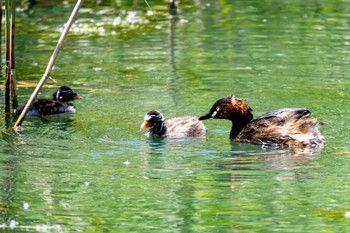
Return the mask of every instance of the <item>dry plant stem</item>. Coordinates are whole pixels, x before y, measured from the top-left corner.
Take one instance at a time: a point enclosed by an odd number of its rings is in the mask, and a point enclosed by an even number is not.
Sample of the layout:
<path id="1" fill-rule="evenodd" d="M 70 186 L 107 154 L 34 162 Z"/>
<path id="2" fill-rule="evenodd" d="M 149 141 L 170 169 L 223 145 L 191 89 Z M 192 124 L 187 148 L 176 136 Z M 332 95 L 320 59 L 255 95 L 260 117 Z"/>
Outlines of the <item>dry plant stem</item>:
<path id="1" fill-rule="evenodd" d="M 6 76 L 5 87 L 5 112 L 10 114 L 10 94 L 12 99 L 12 109 L 17 109 L 17 98 L 16 91 L 15 60 L 14 44 L 15 38 L 15 0 L 6 0 L 5 5 L 6 18 L 5 22 L 5 26 L 6 58 L 6 73 L 5 78 Z"/>
<path id="2" fill-rule="evenodd" d="M 10 68 L 10 31 L 9 27 L 10 17 L 9 0 L 6 0 L 5 3 L 5 50 L 6 48 L 5 57 L 5 70 L 6 68 L 5 77 L 5 111 L 6 113 L 10 113 Z"/>
<path id="3" fill-rule="evenodd" d="M 12 108 L 14 112 L 16 110 L 18 106 L 18 102 L 16 90 L 17 90 L 16 85 L 16 72 L 14 66 L 11 70 L 10 81 L 10 88 L 12 103 Z"/>
<path id="4" fill-rule="evenodd" d="M 10 76 L 10 90 L 12 102 L 12 108 L 13 110 L 17 109 L 18 105 L 17 99 L 16 88 L 16 79 L 15 60 L 15 47 L 14 49 L 15 41 L 15 0 L 14 0 L 12 1 L 11 2 L 11 11 L 10 30 L 10 71 L 11 69 Z"/>
<path id="5" fill-rule="evenodd" d="M 0 13 L 0 22 L 2 22 L 3 13 L 2 8 L 2 1 L 0 1 L 0 10 L 1 8 Z M 0 61 L 1 59 L 1 53 L 2 55 L 1 46 L 1 34 L 0 37 Z M 0 33 L 2 30 L 2 23 L 0 23 Z"/>
<path id="6" fill-rule="evenodd" d="M 13 128 L 16 130 L 20 127 L 30 107 L 34 100 L 37 96 L 40 90 L 50 76 L 51 71 L 54 65 L 54 63 L 57 57 L 60 50 L 62 44 L 70 28 L 74 21 L 75 16 L 76 16 L 81 5 L 83 1 L 84 0 L 78 0 L 70 16 L 60 37 L 53 53 L 50 59 L 45 72 L 32 94 L 24 108 L 21 114 L 17 120 Z"/>

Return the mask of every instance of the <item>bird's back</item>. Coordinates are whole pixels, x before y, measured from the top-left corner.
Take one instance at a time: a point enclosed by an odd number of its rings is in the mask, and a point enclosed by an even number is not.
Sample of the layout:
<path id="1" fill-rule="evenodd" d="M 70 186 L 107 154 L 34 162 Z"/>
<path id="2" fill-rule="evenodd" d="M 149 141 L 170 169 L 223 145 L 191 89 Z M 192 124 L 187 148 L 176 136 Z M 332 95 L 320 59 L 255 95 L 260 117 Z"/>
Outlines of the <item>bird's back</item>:
<path id="1" fill-rule="evenodd" d="M 202 122 L 203 121 L 199 121 L 197 117 L 189 116 L 185 116 L 183 117 L 177 117 L 166 120 L 165 124 L 166 126 L 166 136 L 169 137 L 187 137 L 200 136 L 204 136 L 207 131 L 207 129 Z"/>
<path id="2" fill-rule="evenodd" d="M 76 110 L 72 104 L 64 103 L 58 101 L 43 99 L 35 99 L 28 111 L 27 115 L 32 116 L 42 116 L 56 114 L 68 112 L 75 112 Z M 16 114 L 20 115 L 23 110 L 26 103 L 24 103 L 24 104 L 17 108 Z"/>
<path id="3" fill-rule="evenodd" d="M 245 127 L 242 130 L 235 139 L 237 141 L 260 144 L 279 145 L 285 145 L 293 147 L 308 146 L 315 147 L 322 146 L 325 140 L 318 127 L 323 123 L 318 122 L 317 119 L 311 117 L 309 110 L 302 108 L 285 108 L 269 112 L 253 120 Z"/>

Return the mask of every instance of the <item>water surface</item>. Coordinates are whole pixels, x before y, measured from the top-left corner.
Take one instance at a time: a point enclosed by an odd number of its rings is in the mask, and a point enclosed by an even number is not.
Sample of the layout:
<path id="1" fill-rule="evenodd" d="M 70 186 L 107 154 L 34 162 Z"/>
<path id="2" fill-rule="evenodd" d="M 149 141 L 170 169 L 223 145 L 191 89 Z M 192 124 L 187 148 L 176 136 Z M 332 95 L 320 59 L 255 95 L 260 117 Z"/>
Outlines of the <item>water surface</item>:
<path id="1" fill-rule="evenodd" d="M 152 12 L 141 2 L 136 10 L 127 4 L 119 6 L 124 12 L 110 12 L 110 4 L 100 6 L 86 5 L 79 15 L 79 20 L 66 40 L 51 76 L 58 82 L 49 81 L 42 91 L 40 97 L 49 97 L 58 85 L 69 85 L 85 98 L 75 102 L 77 113 L 52 116 L 41 119 L 28 117 L 23 124 L 24 129 L 20 134 L 3 132 L 0 147 L 0 226 L 4 231 L 29 232 L 313 232 L 347 232 L 350 228 L 349 184 L 350 152 L 348 123 L 349 87 L 349 43 L 348 0 L 336 1 L 291 2 L 249 1 L 197 1 L 181 4 L 178 16 L 171 16 L 161 1 L 150 2 L 153 7 Z M 286 107 L 306 107 L 312 111 L 312 115 L 327 124 L 321 128 L 328 142 L 322 150 L 268 148 L 228 141 L 230 122 L 222 120 L 204 121 L 209 130 L 206 138 L 157 139 L 144 137 L 139 127 L 146 112 L 157 108 L 167 117 L 204 114 L 218 98 L 230 94 L 245 98 L 257 116 L 271 110 Z M 71 6 L 37 4 L 30 11 L 18 12 L 17 59 L 18 90 L 20 102 L 27 100 L 44 71 Z M 1 114 L 4 129 L 13 121 Z"/>

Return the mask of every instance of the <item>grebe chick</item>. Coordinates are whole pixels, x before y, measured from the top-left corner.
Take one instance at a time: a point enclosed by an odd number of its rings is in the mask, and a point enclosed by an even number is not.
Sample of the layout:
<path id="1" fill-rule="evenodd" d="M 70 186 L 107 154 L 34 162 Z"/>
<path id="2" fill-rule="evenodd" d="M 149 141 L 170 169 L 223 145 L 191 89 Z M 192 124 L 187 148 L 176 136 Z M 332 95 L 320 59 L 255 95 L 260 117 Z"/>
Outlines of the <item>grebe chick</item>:
<path id="1" fill-rule="evenodd" d="M 252 110 L 245 102 L 244 100 L 232 95 L 221 98 L 216 101 L 208 113 L 200 117 L 199 120 L 205 120 L 210 118 L 219 119 L 226 119 L 232 121 L 232 126 L 230 134 L 230 139 L 239 142 L 280 146 L 285 145 L 291 147 L 322 147 L 325 141 L 324 137 L 319 130 L 319 126 L 323 124 L 310 116 L 310 111 L 304 108 L 285 108 L 272 111 L 265 114 L 253 120 Z"/>
<path id="2" fill-rule="evenodd" d="M 204 136 L 207 130 L 202 121 L 199 121 L 197 117 L 189 116 L 177 117 L 166 120 L 162 114 L 158 111 L 152 110 L 145 115 L 144 120 L 140 128 L 149 128 L 145 135 L 148 136 L 171 137 L 187 137 Z"/>
<path id="3" fill-rule="evenodd" d="M 77 112 L 73 104 L 67 103 L 70 101 L 83 98 L 79 94 L 75 93 L 72 89 L 66 86 L 58 87 L 52 96 L 52 99 L 35 99 L 29 109 L 27 115 L 32 116 L 37 116 L 39 117 L 47 115 L 58 114 L 68 112 Z M 24 108 L 26 104 L 25 102 L 24 104 L 18 107 L 16 111 L 16 114 L 20 115 Z"/>

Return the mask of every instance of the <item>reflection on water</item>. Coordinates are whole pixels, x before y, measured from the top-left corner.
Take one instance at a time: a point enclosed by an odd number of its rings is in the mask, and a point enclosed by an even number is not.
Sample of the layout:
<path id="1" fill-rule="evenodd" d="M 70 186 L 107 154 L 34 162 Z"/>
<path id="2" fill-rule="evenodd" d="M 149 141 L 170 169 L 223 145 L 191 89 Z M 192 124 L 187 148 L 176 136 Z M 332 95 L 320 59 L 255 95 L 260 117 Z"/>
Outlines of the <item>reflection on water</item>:
<path id="1" fill-rule="evenodd" d="M 82 93 L 84 100 L 76 103 L 77 113 L 38 118 L 28 117 L 21 132 L 2 131 L 0 149 L 0 229 L 19 232 L 98 232 L 116 229 L 121 232 L 139 231 L 160 232 L 314 232 L 316 228 L 334 232 L 349 232 L 347 221 L 350 210 L 348 205 L 349 133 L 347 120 L 349 95 L 347 72 L 349 57 L 348 45 L 347 1 L 332 1 L 279 3 L 236 1 L 195 1 L 194 4 L 181 2 L 176 15 L 170 15 L 167 8 L 161 4 L 152 6 L 153 15 L 147 15 L 148 8 L 143 9 L 130 16 L 131 8 L 119 20 L 148 19 L 131 30 L 121 31 L 110 25 L 119 18 L 117 13 L 103 11 L 105 6 L 82 10 L 77 26 L 98 31 L 99 24 L 105 33 L 86 34 L 74 31 L 65 42 L 52 75 L 60 85 L 68 85 Z M 233 93 L 247 100 L 254 108 L 254 115 L 258 116 L 271 109 L 287 107 L 306 107 L 312 111 L 313 116 L 327 123 L 321 130 L 328 141 L 322 150 L 295 148 L 275 148 L 228 141 L 230 121 L 210 121 L 204 122 L 209 130 L 205 138 L 147 138 L 138 129 L 145 113 L 150 109 L 158 109 L 168 116 L 199 115 L 206 111 L 212 100 Z M 57 6 L 53 8 L 41 2 L 24 14 L 18 13 L 18 79 L 23 83 L 18 88 L 20 102 L 28 100 L 35 82 L 41 77 L 58 36 L 54 33 L 62 26 L 62 18 L 69 8 Z M 5 127 L 12 125 L 13 118 L 0 115 Z M 42 95 L 51 94 L 50 87 L 42 90 Z"/>

